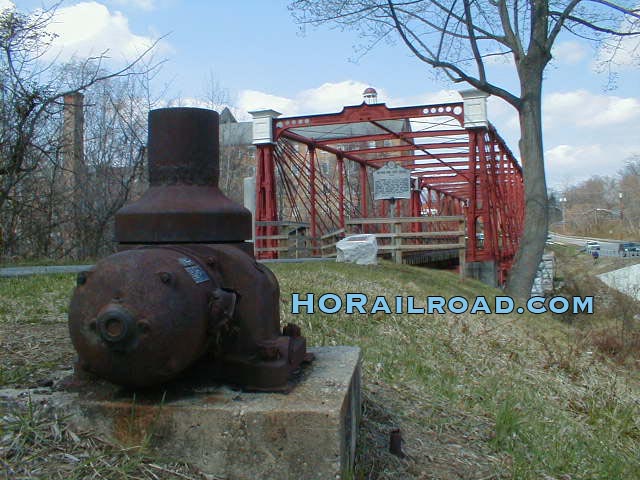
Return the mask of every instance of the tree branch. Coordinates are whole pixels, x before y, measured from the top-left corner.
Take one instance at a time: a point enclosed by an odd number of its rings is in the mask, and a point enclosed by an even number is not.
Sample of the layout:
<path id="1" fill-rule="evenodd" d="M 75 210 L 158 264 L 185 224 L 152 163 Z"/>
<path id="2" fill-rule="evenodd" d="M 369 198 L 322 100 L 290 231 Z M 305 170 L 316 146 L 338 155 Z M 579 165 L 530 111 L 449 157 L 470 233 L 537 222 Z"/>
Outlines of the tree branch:
<path id="1" fill-rule="evenodd" d="M 495 95 L 503 99 L 518 109 L 520 108 L 521 100 L 510 92 L 502 88 L 477 78 L 468 74 L 455 64 L 439 60 L 433 56 L 428 48 L 409 30 L 405 31 L 406 27 L 401 24 L 397 16 L 391 0 L 388 0 L 391 15 L 397 30 L 406 46 L 421 60 L 425 63 L 437 68 L 442 68 L 454 73 L 459 77 L 457 78 L 450 77 L 457 82 L 465 82 L 476 88 L 490 94 Z M 432 56 L 430 57 L 425 55 L 417 49 L 411 40 L 407 37 L 407 31 L 411 34 L 415 41 L 421 42 L 424 49 Z"/>

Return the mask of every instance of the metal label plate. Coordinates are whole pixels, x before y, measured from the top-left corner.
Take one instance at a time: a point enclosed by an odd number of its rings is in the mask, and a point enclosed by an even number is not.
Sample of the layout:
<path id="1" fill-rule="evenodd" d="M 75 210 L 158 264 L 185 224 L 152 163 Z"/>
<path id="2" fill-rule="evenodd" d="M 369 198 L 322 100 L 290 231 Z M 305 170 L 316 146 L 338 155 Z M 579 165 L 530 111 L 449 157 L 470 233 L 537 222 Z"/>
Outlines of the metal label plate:
<path id="1" fill-rule="evenodd" d="M 191 259 L 187 257 L 182 257 L 178 260 L 182 266 L 186 267 L 196 265 L 194 261 Z"/>
<path id="2" fill-rule="evenodd" d="M 199 284 L 210 280 L 210 279 L 206 272 L 199 266 L 195 265 L 191 266 L 188 266 L 184 268 L 190 275 L 196 284 Z"/>

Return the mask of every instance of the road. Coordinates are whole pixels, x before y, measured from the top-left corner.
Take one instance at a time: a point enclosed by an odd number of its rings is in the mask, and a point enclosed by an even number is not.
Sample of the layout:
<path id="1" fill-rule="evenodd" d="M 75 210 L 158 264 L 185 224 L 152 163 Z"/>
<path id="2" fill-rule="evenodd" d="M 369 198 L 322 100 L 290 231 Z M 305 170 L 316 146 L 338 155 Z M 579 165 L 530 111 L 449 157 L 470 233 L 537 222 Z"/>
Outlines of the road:
<path id="1" fill-rule="evenodd" d="M 619 245 L 622 241 L 610 239 L 603 239 L 587 237 L 568 236 L 550 232 L 549 234 L 552 242 L 560 244 L 566 244 L 584 247 L 588 240 L 592 240 L 597 241 L 600 245 L 600 256 L 619 256 L 618 249 Z"/>

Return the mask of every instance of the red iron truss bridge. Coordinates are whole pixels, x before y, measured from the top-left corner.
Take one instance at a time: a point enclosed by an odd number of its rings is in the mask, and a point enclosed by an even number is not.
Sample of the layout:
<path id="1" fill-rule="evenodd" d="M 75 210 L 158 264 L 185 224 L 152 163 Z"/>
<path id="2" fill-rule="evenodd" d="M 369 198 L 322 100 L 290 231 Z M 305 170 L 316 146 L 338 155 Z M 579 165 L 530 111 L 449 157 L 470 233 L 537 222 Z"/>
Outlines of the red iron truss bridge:
<path id="1" fill-rule="evenodd" d="M 429 262 L 434 259 L 434 252 L 455 251 L 463 263 L 489 262 L 495 270 L 497 284 L 504 281 L 517 251 L 524 224 L 524 189 L 522 168 L 496 130 L 486 119 L 486 97 L 471 101 L 391 108 L 382 103 L 348 106 L 338 113 L 284 117 L 271 110 L 254 112 L 254 143 L 256 147 L 256 250 L 258 258 L 274 258 L 288 256 L 335 256 L 335 241 L 345 235 L 356 233 L 372 233 L 378 236 L 381 250 L 393 253 L 397 261 L 413 263 Z M 409 198 L 400 200 L 373 200 L 372 172 L 391 161 L 410 171 L 412 187 Z"/>

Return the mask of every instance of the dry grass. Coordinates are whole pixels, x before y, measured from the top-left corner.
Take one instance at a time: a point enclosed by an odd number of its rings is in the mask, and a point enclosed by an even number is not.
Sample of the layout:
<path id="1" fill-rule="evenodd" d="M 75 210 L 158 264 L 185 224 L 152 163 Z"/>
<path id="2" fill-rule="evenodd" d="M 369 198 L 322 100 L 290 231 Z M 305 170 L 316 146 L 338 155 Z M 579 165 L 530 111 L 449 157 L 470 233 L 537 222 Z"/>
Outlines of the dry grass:
<path id="1" fill-rule="evenodd" d="M 361 292 L 371 296 L 383 294 L 390 299 L 396 295 L 413 295 L 417 298 L 433 295 L 493 296 L 501 293 L 471 281 L 461 284 L 455 275 L 392 265 L 376 268 L 326 265 L 308 266 L 280 265 L 273 267 L 281 280 L 286 321 L 299 322 L 312 342 L 327 345 L 358 343 L 364 350 L 364 384 L 367 392 L 384 392 L 376 404 L 391 414 L 383 426 L 387 433 L 397 426 L 405 433 L 407 457 L 402 463 L 375 460 L 377 455 L 389 458 L 382 441 L 366 443 L 370 430 L 365 421 L 363 430 L 365 451 L 360 457 L 356 478 L 420 478 L 457 479 L 504 478 L 526 479 L 551 478 L 640 478 L 637 412 L 637 380 L 580 344 L 580 331 L 547 316 L 445 315 L 291 315 L 288 310 L 291 293 Z M 608 401 L 600 401 L 599 392 L 607 392 Z M 381 428 L 377 422 L 374 433 Z"/>
<path id="2" fill-rule="evenodd" d="M 638 318 L 640 311 L 640 302 L 608 286 L 597 277 L 597 275 L 621 268 L 640 262 L 640 258 L 628 259 L 604 257 L 594 265 L 591 259 L 571 248 L 563 248 L 555 250 L 559 260 L 559 274 L 563 277 L 565 285 L 560 293 L 567 295 L 594 295 L 597 308 L 596 315 L 582 315 L 571 317 L 561 317 L 563 320 L 573 322 L 576 328 L 579 340 L 583 348 L 592 348 L 599 353 L 612 359 L 618 364 L 637 369 L 640 365 L 640 322 Z"/>
<path id="3" fill-rule="evenodd" d="M 0 408 L 2 423 L 2 437 L 0 443 L 0 462 L 4 479 L 80 479 L 93 478 L 116 479 L 202 479 L 207 478 L 187 465 L 181 464 L 161 464 L 145 455 L 144 448 L 124 449 L 88 432 L 74 432 L 45 404 L 36 404 L 27 397 L 23 403 Z"/>
<path id="4" fill-rule="evenodd" d="M 418 299 L 431 295 L 493 296 L 501 293 L 471 281 L 462 283 L 452 274 L 389 264 L 375 267 L 323 264 L 281 264 L 271 266 L 281 282 L 282 320 L 300 324 L 311 345 L 357 344 L 363 348 L 364 417 L 360 431 L 355 479 L 487 479 L 494 478 L 533 479 L 640 479 L 640 435 L 637 380 L 633 371 L 623 369 L 581 341 L 581 330 L 546 316 L 356 314 L 291 315 L 291 293 L 359 292 L 374 296 L 414 295 Z M 66 299 L 73 285 L 73 275 L 48 280 L 41 277 L 0 281 L 0 336 L 10 350 L 0 361 L 3 366 L 2 384 L 14 386 L 35 386 L 46 380 L 52 369 L 68 365 L 73 352 L 65 336 Z M 148 459 L 144 450 L 124 451 L 91 436 L 90 432 L 74 432 L 82 447 L 66 436 L 49 434 L 53 420 L 65 432 L 64 421 L 44 410 L 36 433 L 22 436 L 39 440 L 25 443 L 19 455 L 3 448 L 1 458 L 7 468 L 26 472 L 71 472 L 79 478 L 183 478 L 199 478 L 197 473 L 182 465 L 166 465 L 159 459 Z M 396 427 L 402 430 L 404 459 L 389 453 L 389 432 Z M 14 438 L 16 422 L 3 419 L 2 428 Z M 26 404 L 16 417 L 30 419 L 33 415 Z M 177 472 L 170 474 L 150 465 Z M 65 454 L 78 458 L 80 462 L 71 461 Z M 74 478 L 64 473 L 60 473 L 58 478 Z M 7 342 L 6 333 L 16 338 Z"/>

